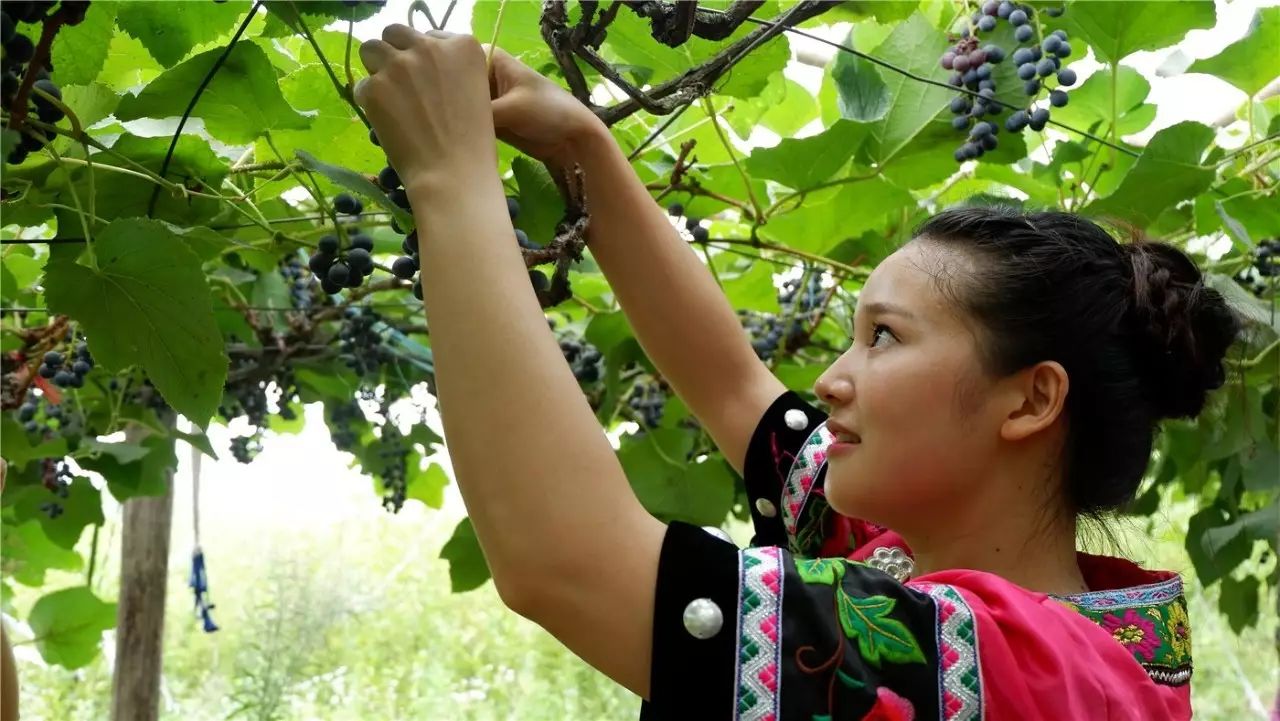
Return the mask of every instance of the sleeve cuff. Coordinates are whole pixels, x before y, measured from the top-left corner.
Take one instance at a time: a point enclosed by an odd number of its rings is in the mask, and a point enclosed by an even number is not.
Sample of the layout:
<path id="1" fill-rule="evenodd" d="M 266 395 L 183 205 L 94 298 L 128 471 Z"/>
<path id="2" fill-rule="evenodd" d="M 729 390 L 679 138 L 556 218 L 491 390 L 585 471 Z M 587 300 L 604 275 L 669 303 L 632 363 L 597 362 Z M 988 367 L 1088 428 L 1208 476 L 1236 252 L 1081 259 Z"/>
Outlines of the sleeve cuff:
<path id="1" fill-rule="evenodd" d="M 749 510 L 756 533 L 751 542 L 751 546 L 770 546 L 789 547 L 788 538 L 783 521 L 782 490 L 797 453 L 815 430 L 825 422 L 826 415 L 808 403 L 794 391 L 789 390 L 777 398 L 763 415 L 750 441 L 744 467 L 744 482 L 748 496 Z"/>

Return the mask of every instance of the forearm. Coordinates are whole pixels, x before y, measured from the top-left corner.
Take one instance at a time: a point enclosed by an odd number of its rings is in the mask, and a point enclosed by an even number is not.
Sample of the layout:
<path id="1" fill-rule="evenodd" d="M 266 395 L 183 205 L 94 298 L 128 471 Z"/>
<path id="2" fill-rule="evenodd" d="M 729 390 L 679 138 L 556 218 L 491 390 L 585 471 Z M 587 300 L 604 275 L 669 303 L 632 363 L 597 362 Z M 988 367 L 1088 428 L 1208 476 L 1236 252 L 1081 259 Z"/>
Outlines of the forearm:
<path id="1" fill-rule="evenodd" d="M 605 275 L 644 351 L 695 414 L 731 396 L 732 390 L 759 362 L 736 314 L 715 279 L 690 246 L 672 226 L 665 211 L 653 199 L 606 128 L 602 125 L 579 141 L 574 158 L 584 169 L 591 222 L 588 237 L 589 251 Z"/>
<path id="2" fill-rule="evenodd" d="M 436 386 L 446 440 L 459 488 L 499 591 L 510 605 L 520 604 L 533 580 L 552 573 L 550 567 L 569 557 L 586 567 L 593 559 L 583 546 L 593 540 L 624 532 L 644 512 L 546 322 L 512 235 L 501 183 L 496 171 L 472 171 L 433 185 L 408 189 L 419 232 L 422 284 L 436 371 Z M 490 168 L 497 164 L 479 160 L 475 165 Z"/>

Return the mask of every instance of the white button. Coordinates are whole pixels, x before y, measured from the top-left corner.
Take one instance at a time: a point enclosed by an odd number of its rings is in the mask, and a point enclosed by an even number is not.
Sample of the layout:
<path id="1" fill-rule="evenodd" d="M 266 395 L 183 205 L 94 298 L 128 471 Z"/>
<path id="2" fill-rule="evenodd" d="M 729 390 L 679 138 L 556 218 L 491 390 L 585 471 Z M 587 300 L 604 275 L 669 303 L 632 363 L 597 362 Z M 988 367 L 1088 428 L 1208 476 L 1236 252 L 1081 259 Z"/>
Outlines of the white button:
<path id="1" fill-rule="evenodd" d="M 766 498 L 759 498 L 755 503 L 756 508 L 760 514 L 771 519 L 777 515 L 777 510 L 774 504 Z"/>
<path id="2" fill-rule="evenodd" d="M 732 543 L 736 546 L 736 544 L 730 536 L 723 530 L 718 527 L 712 526 L 704 526 L 703 529 L 710 534 L 726 541 Z"/>
<path id="3" fill-rule="evenodd" d="M 788 427 L 793 430 L 802 430 L 808 425 L 808 419 L 804 411 L 797 409 L 791 409 L 786 412 L 784 416 L 785 422 Z"/>
<path id="4" fill-rule="evenodd" d="M 683 622 L 688 632 L 696 638 L 705 640 L 715 636 L 723 626 L 723 615 L 718 605 L 709 598 L 701 598 L 693 601 L 687 605 L 683 615 Z"/>

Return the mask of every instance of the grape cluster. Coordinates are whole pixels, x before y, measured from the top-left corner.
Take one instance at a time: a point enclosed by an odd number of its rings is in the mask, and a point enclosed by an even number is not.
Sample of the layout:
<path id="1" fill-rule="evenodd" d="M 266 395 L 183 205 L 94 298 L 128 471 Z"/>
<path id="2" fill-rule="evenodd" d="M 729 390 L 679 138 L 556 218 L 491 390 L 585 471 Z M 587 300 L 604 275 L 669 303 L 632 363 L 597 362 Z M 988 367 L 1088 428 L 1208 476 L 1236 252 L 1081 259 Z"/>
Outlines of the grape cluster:
<path id="1" fill-rule="evenodd" d="M 322 290 L 327 294 L 334 294 L 345 288 L 359 288 L 375 268 L 372 253 L 374 245 L 373 239 L 354 226 L 347 226 L 348 248 L 343 252 L 338 235 L 330 234 L 322 236 L 318 242 L 316 251 L 309 259 L 308 266 L 315 277 L 319 279 Z M 344 193 L 336 196 L 334 206 L 346 214 L 358 216 L 364 210 L 358 200 Z"/>
<path id="2" fill-rule="evenodd" d="M 47 379 L 52 379 L 56 386 L 70 388 L 81 388 L 84 384 L 84 376 L 95 366 L 86 342 L 81 341 L 76 346 L 73 357 L 69 362 L 62 352 L 54 350 L 47 351 L 37 372 L 40 376 Z"/>
<path id="3" fill-rule="evenodd" d="M 940 58 L 940 66 L 952 72 L 949 79 L 951 85 L 976 92 L 977 98 L 966 92 L 951 100 L 952 126 L 958 131 L 967 133 L 967 139 L 953 154 L 958 162 L 975 159 L 998 147 L 998 135 L 1002 125 L 994 119 L 1005 110 L 996 99 L 995 66 L 1006 58 L 1006 50 L 995 43 L 982 44 L 978 36 L 995 30 L 1002 19 L 1014 28 L 1014 38 L 1022 45 L 1033 40 L 1036 30 L 1032 20 L 1034 9 L 1005 0 L 987 0 L 970 17 L 970 23 L 961 29 L 959 39 Z M 1065 30 L 1058 29 L 1047 35 L 1041 43 L 1015 48 L 1010 57 L 1029 103 L 1033 104 L 1051 77 L 1056 76 L 1056 87 L 1049 91 L 1049 106 L 1064 107 L 1069 101 L 1064 89 L 1077 81 L 1075 71 L 1060 66 L 1072 52 Z M 1006 131 L 1019 132 L 1028 127 L 1036 131 L 1042 130 L 1050 119 L 1049 107 L 1033 108 L 1029 105 L 1010 114 L 1003 124 Z M 1045 10 L 1048 17 L 1059 17 L 1063 13 L 1059 7 Z"/>
<path id="4" fill-rule="evenodd" d="M 13 105 L 36 48 L 31 38 L 18 31 L 20 24 L 44 23 L 55 3 L 50 1 L 12 0 L 5 3 L 0 13 L 0 40 L 3 44 L 4 58 L 0 70 L 0 104 L 10 112 L 17 110 Z M 4 159 L 8 164 L 21 164 L 29 154 L 44 147 L 50 139 L 40 130 L 29 126 L 22 129 L 18 143 Z M 28 96 L 28 112 L 47 123 L 56 123 L 64 117 L 63 111 L 33 89 Z M 60 22 L 67 25 L 76 25 L 83 21 L 90 3 L 85 0 L 63 0 L 57 12 Z M 50 80 L 51 63 L 46 59 L 42 67 L 36 67 L 33 87 L 61 101 L 60 88 Z"/>
<path id="5" fill-rule="evenodd" d="M 74 475 L 64 460 L 49 458 L 43 460 L 42 473 L 42 485 L 58 499 L 66 500 L 69 496 L 69 489 Z M 64 511 L 62 504 L 56 500 L 43 502 L 38 510 L 48 515 L 50 519 L 57 519 Z"/>
<path id="6" fill-rule="evenodd" d="M 312 305 L 312 296 L 310 288 L 310 281 L 306 274 L 306 265 L 295 255 L 291 255 L 281 264 L 280 272 L 289 286 L 291 302 L 294 309 L 301 311 L 309 310 Z"/>
<path id="7" fill-rule="evenodd" d="M 331 439 L 335 447 L 341 451 L 349 451 L 355 447 L 358 441 L 358 436 L 353 428 L 352 421 L 365 421 L 364 413 L 359 404 L 354 398 L 344 403 L 326 403 L 326 408 L 330 417 L 327 425 L 330 430 Z"/>
<path id="8" fill-rule="evenodd" d="M 260 439 L 260 432 L 256 432 L 249 435 L 235 437 L 230 440 L 230 449 L 233 457 L 239 462 L 243 464 L 250 464 L 262 450 L 262 445 Z"/>
<path id="9" fill-rule="evenodd" d="M 827 291 L 822 288 L 822 274 L 812 273 L 804 280 L 795 279 L 787 281 L 777 296 L 781 311 L 780 315 L 755 313 L 743 310 L 738 311 L 744 327 L 751 339 L 751 345 L 760 361 L 772 360 L 780 349 L 797 349 L 807 342 L 810 327 L 818 321 Z"/>
<path id="10" fill-rule="evenodd" d="M 58 420 L 58 427 L 62 429 L 63 419 L 63 412 L 61 406 L 51 403 L 47 403 L 48 399 L 37 394 L 29 388 L 22 404 L 18 408 L 16 415 L 26 433 L 38 433 L 42 435 L 54 429 L 47 424 L 49 420 Z M 43 425 L 36 419 L 43 404 L 44 408 L 44 419 L 47 423 Z"/>
<path id="11" fill-rule="evenodd" d="M 694 241 L 700 243 L 706 243 L 709 239 L 709 230 L 701 225 L 702 218 L 692 217 L 685 217 L 685 229 L 690 232 Z M 672 203 L 667 209 L 669 214 L 673 217 L 680 217 L 684 215 L 684 206 L 680 203 Z"/>
<path id="12" fill-rule="evenodd" d="M 397 514 L 402 508 L 407 496 L 407 482 L 408 460 L 412 450 L 411 445 L 393 424 L 389 422 L 381 426 L 381 434 L 376 451 L 384 495 L 382 504 L 387 511 Z"/>
<path id="13" fill-rule="evenodd" d="M 339 359 L 343 362 L 359 376 L 376 373 L 383 363 L 392 360 L 394 353 L 389 347 L 383 344 L 383 336 L 375 329 L 375 325 L 381 321 L 380 315 L 372 310 L 351 306 L 344 310 L 344 321 L 339 331 Z"/>
<path id="14" fill-rule="evenodd" d="M 1265 297 L 1277 283 L 1275 279 L 1280 277 L 1280 238 L 1273 238 L 1260 241 L 1254 259 L 1253 265 L 1237 274 L 1234 279 L 1246 289 L 1250 291 L 1259 298 Z"/>
<path id="15" fill-rule="evenodd" d="M 565 360 L 570 363 L 575 377 L 579 382 L 592 383 L 599 380 L 601 373 L 601 365 L 602 355 L 597 348 L 584 340 L 580 340 L 572 337 L 564 337 L 558 342 Z"/>
<path id="16" fill-rule="evenodd" d="M 661 422 L 668 396 L 664 384 L 656 380 L 649 382 L 637 382 L 633 388 L 633 392 L 628 402 L 629 407 L 639 416 L 641 427 L 657 428 Z"/>

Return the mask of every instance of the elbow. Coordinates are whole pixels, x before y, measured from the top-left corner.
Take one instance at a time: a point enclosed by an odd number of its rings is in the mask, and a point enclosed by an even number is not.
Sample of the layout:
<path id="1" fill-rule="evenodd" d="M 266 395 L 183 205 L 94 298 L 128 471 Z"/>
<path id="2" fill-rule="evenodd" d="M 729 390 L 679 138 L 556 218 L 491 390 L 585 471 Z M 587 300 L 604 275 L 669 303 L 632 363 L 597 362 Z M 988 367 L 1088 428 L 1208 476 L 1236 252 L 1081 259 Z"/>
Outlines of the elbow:
<path id="1" fill-rule="evenodd" d="M 536 579 L 524 578 L 510 574 L 501 575 L 494 575 L 494 584 L 500 599 L 504 606 L 525 618 L 536 622 L 535 612 L 538 605 L 537 598 Z"/>

